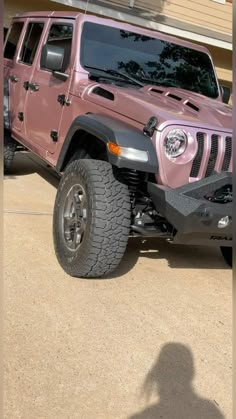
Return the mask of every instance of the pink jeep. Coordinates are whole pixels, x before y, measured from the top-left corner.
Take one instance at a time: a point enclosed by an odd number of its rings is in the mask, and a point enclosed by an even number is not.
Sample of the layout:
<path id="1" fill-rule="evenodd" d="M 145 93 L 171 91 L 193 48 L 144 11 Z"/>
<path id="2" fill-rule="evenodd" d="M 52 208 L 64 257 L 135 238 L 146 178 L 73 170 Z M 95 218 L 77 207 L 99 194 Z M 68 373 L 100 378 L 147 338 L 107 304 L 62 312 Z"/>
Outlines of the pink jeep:
<path id="1" fill-rule="evenodd" d="M 100 277 L 114 270 L 122 259 L 130 235 L 162 237 L 173 243 L 219 246 L 227 263 L 232 264 L 232 113 L 228 105 L 229 91 L 219 85 L 212 60 L 206 48 L 172 37 L 119 22 L 76 13 L 37 12 L 14 17 L 5 42 L 4 58 L 4 82 L 5 88 L 4 105 L 5 137 L 4 162 L 5 172 L 9 171 L 16 148 L 23 148 L 30 150 L 52 166 L 61 177 L 54 208 L 53 231 L 55 250 L 60 266 L 71 275 L 81 277 Z"/>

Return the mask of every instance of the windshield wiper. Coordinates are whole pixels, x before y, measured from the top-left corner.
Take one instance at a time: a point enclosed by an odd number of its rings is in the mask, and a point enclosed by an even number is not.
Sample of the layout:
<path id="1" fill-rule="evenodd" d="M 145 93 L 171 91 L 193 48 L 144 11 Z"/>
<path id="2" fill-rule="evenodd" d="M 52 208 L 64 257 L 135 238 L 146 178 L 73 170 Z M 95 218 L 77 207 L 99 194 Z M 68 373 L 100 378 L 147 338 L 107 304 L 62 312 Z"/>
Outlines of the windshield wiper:
<path id="1" fill-rule="evenodd" d="M 84 67 L 90 70 L 94 70 L 101 71 L 112 76 L 117 76 L 121 77 L 126 80 L 141 87 L 144 87 L 145 85 L 145 84 L 133 77 L 121 71 L 112 69 L 108 69 L 95 66 L 89 66 L 85 65 Z"/>

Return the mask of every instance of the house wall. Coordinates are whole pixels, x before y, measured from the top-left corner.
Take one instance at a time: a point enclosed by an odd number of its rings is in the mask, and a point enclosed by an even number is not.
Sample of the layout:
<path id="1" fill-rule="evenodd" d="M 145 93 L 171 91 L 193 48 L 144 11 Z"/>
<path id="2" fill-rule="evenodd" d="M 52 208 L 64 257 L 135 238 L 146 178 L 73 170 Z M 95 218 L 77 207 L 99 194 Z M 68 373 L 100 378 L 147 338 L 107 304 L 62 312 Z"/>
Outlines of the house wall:
<path id="1" fill-rule="evenodd" d="M 216 1 L 210 0 L 134 0 L 134 10 L 138 9 L 143 11 L 142 16 L 147 18 L 153 16 L 163 16 L 163 20 L 167 17 L 175 18 L 192 24 L 230 34 L 232 33 L 232 3 L 227 0 L 225 4 L 221 4 Z M 13 15 L 21 11 L 34 10 L 75 10 L 75 8 L 67 6 L 48 0 L 41 0 L 37 1 L 27 0 L 5 0 L 4 2 L 5 8 L 4 23 L 9 25 L 10 20 Z M 130 3 L 130 0 L 111 0 L 107 3 L 110 7 L 115 6 L 121 6 L 128 7 Z"/>
<path id="2" fill-rule="evenodd" d="M 4 3 L 4 27 L 9 27 L 12 17 L 19 13 L 23 13 L 28 11 L 32 11 L 55 10 L 55 11 L 62 10 L 77 10 L 76 8 L 64 6 L 58 3 L 52 2 L 49 0 L 5 0 Z"/>
<path id="3" fill-rule="evenodd" d="M 151 10 L 166 16 L 174 17 L 182 21 L 188 22 L 193 24 L 227 33 L 232 33 L 232 4 L 228 2 L 221 4 L 211 0 L 137 0 L 134 3 L 136 8 L 141 8 L 147 11 L 147 12 Z M 122 0 L 121 3 L 127 3 L 127 0 Z M 113 0 L 109 3 L 115 3 Z"/>

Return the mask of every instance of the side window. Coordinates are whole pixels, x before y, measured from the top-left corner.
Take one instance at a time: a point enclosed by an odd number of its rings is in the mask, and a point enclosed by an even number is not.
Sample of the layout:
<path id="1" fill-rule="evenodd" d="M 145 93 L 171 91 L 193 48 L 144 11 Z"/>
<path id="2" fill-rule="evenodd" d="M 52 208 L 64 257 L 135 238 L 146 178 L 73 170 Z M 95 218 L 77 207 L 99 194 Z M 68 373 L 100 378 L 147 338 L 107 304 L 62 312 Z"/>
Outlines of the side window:
<path id="1" fill-rule="evenodd" d="M 31 22 L 28 26 L 24 40 L 20 56 L 20 61 L 26 64 L 30 65 L 33 63 L 34 59 L 40 40 L 43 30 L 44 24 L 42 23 Z"/>
<path id="2" fill-rule="evenodd" d="M 10 59 L 14 59 L 18 42 L 23 28 L 24 24 L 23 22 L 14 22 L 12 26 L 6 43 L 4 53 L 4 58 Z"/>
<path id="3" fill-rule="evenodd" d="M 3 34 L 4 38 L 4 42 L 5 40 L 8 32 L 8 28 L 4 27 L 4 34 L 3 32 L 4 36 Z"/>
<path id="4" fill-rule="evenodd" d="M 53 24 L 50 29 L 48 38 L 46 44 L 49 45 L 56 46 L 60 47 L 64 49 L 64 58 L 62 71 L 65 72 L 68 67 L 70 62 L 71 52 L 72 43 L 73 27 L 72 25 L 54 24 Z"/>

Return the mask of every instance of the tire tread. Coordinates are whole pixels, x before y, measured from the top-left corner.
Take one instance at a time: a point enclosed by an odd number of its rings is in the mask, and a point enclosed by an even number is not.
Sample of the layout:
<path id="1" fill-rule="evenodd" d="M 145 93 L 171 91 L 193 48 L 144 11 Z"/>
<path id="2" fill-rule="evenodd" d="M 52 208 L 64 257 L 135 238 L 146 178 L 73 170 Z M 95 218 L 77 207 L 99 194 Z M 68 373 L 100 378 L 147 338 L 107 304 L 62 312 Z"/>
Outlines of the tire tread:
<path id="1" fill-rule="evenodd" d="M 55 249 L 59 262 L 67 273 L 73 276 L 86 277 L 100 277 L 113 271 L 119 264 L 125 252 L 129 235 L 130 227 L 130 200 L 128 187 L 117 180 L 114 175 L 112 167 L 109 163 L 103 161 L 91 160 L 76 160 L 71 163 L 66 170 L 58 190 L 55 206 L 57 208 L 66 180 L 67 179 L 79 173 L 89 186 L 90 190 L 93 195 L 93 199 L 88 198 L 92 204 L 92 217 L 91 228 L 89 228 L 89 236 L 86 238 L 85 251 L 81 253 L 80 257 L 71 264 L 65 263 L 65 257 L 63 254 L 63 249 L 60 244 L 55 238 L 55 232 L 56 226 L 54 222 L 54 241 Z"/>

